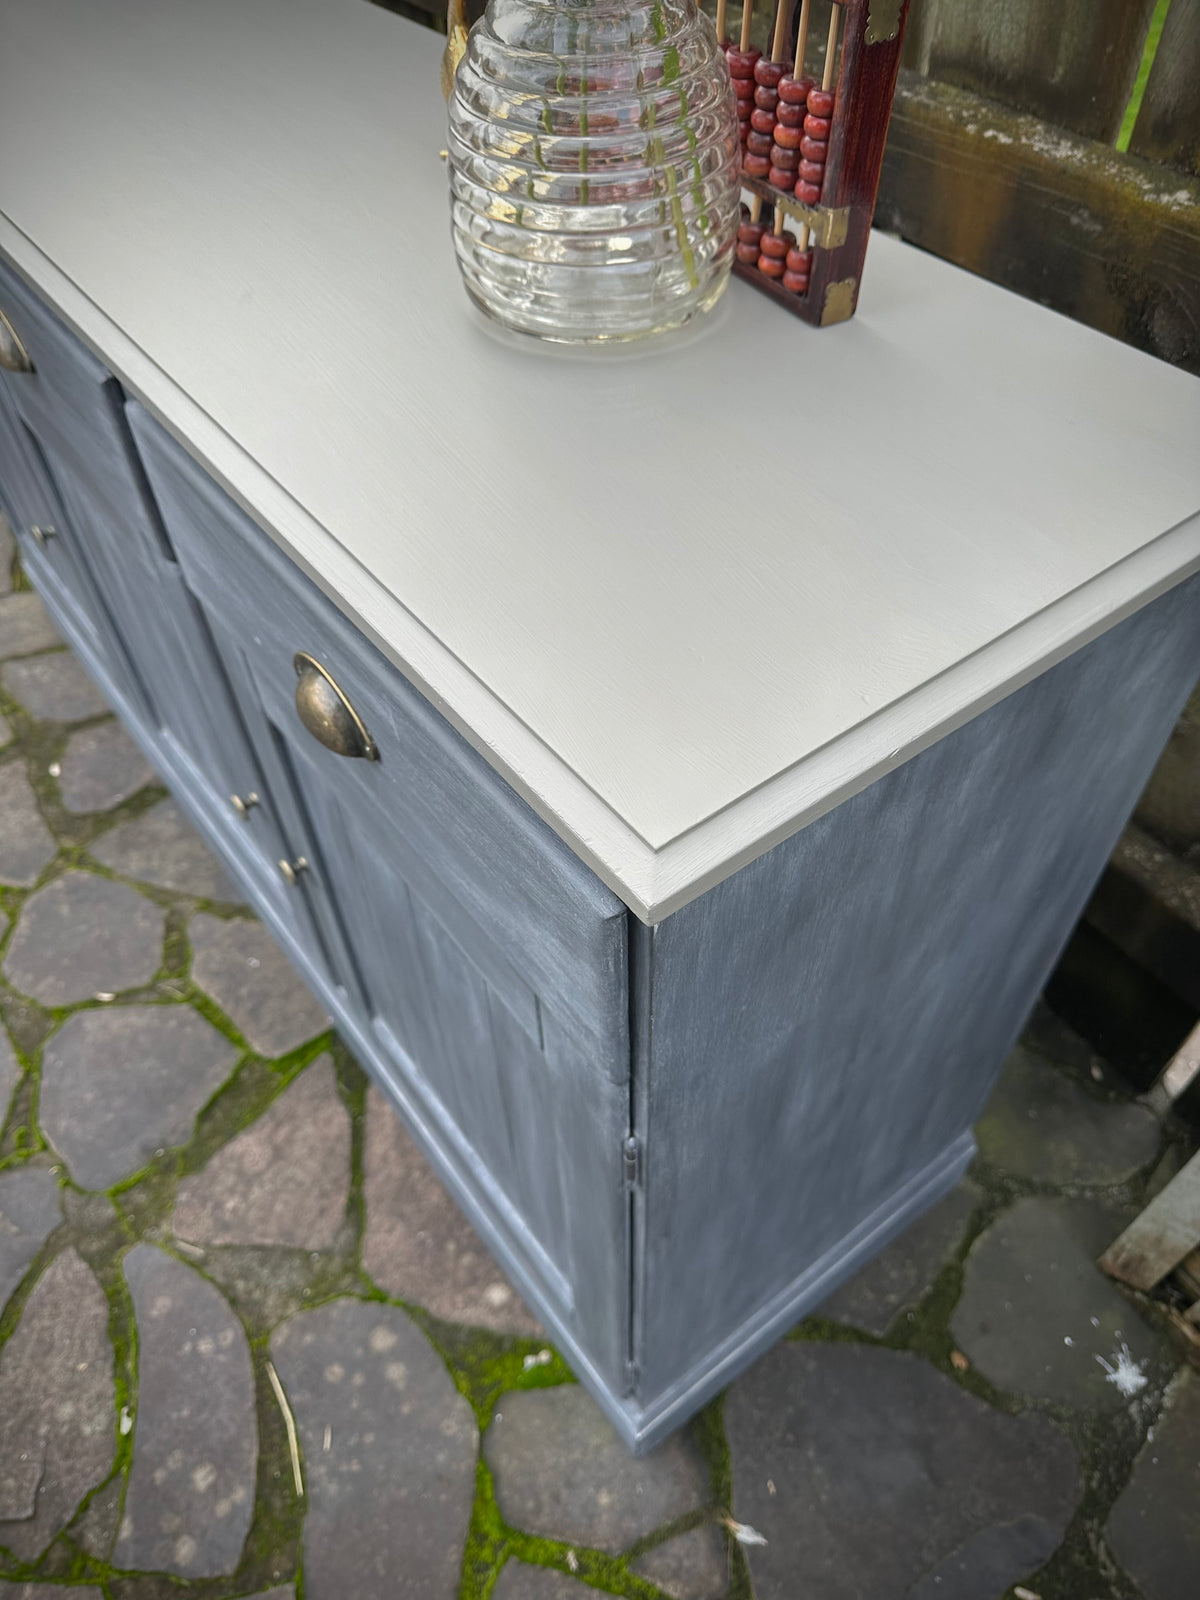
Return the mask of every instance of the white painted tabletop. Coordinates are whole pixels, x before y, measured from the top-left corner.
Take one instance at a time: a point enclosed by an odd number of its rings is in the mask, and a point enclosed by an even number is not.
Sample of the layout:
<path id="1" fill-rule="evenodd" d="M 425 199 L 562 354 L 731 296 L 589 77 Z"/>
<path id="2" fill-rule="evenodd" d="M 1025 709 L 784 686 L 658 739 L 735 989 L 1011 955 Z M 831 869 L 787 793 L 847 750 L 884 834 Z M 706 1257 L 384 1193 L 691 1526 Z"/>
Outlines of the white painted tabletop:
<path id="1" fill-rule="evenodd" d="M 657 920 L 1200 566 L 1200 381 L 883 236 L 871 240 L 859 315 L 841 327 L 814 331 L 738 282 L 697 335 L 618 358 L 571 356 L 493 335 L 462 293 L 449 242 L 438 36 L 358 0 L 0 0 L 0 246 L 112 368 L 642 918 Z"/>

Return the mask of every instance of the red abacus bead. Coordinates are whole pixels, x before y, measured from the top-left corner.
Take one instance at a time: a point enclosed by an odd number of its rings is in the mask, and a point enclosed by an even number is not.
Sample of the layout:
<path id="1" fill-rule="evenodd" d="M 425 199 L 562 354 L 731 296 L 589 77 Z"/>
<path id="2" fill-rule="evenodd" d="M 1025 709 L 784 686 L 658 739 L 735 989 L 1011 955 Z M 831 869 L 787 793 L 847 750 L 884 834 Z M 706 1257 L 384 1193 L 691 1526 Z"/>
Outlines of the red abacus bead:
<path id="1" fill-rule="evenodd" d="M 763 255 L 776 258 L 781 260 L 785 258 L 789 249 L 795 245 L 795 236 L 787 233 L 779 234 L 764 231 L 760 244 L 760 251 Z"/>
<path id="2" fill-rule="evenodd" d="M 748 133 L 752 130 L 752 125 L 751 118 L 739 118 L 739 131 L 743 143 Z"/>
<path id="3" fill-rule="evenodd" d="M 784 264 L 781 259 L 760 254 L 757 265 L 760 272 L 769 277 L 778 279 L 783 277 L 785 270 Z"/>
<path id="4" fill-rule="evenodd" d="M 761 110 L 756 108 L 750 119 L 751 127 L 757 132 L 765 134 L 772 134 L 776 125 L 774 112 Z"/>
<path id="5" fill-rule="evenodd" d="M 804 119 L 803 126 L 804 132 L 814 139 L 828 140 L 831 129 L 831 118 L 817 117 L 808 112 Z"/>
<path id="6" fill-rule="evenodd" d="M 786 269 L 781 280 L 783 288 L 795 293 L 802 293 L 808 290 L 810 276 L 806 273 L 796 273 Z"/>
<path id="7" fill-rule="evenodd" d="M 805 115 L 804 107 L 797 105 L 789 104 L 781 100 L 776 110 L 776 116 L 778 124 L 791 128 L 799 129 L 802 125 Z"/>
<path id="8" fill-rule="evenodd" d="M 770 170 L 770 163 L 768 157 L 749 154 L 744 158 L 743 169 L 747 176 L 758 179 L 765 179 Z"/>
<path id="9" fill-rule="evenodd" d="M 778 86 L 779 98 L 786 103 L 801 106 L 805 106 L 814 81 L 810 78 L 795 79 L 789 75 L 780 79 Z"/>
<path id="10" fill-rule="evenodd" d="M 835 100 L 834 91 L 820 89 L 813 86 L 807 97 L 807 108 L 812 115 L 827 118 L 832 116 Z"/>
<path id="11" fill-rule="evenodd" d="M 781 123 L 777 122 L 773 130 L 775 143 L 785 150 L 798 151 L 803 135 L 800 129 L 795 127 L 789 127 Z"/>
<path id="12" fill-rule="evenodd" d="M 785 259 L 789 272 L 806 274 L 810 271 L 813 254 L 812 248 L 801 251 L 797 248 L 790 248 Z M 739 239 L 742 234 L 739 229 Z"/>
<path id="13" fill-rule="evenodd" d="M 798 170 L 798 177 L 807 182 L 819 185 L 823 180 L 825 168 L 824 163 L 800 160 Z"/>
<path id="14" fill-rule="evenodd" d="M 739 243 L 748 244 L 753 243 L 757 249 L 760 241 L 765 231 L 765 225 L 761 223 L 743 222 L 738 229 L 737 238 Z"/>
<path id="15" fill-rule="evenodd" d="M 794 191 L 795 198 L 804 204 L 812 206 L 819 204 L 821 196 L 821 186 L 802 179 L 795 184 Z"/>
<path id="16" fill-rule="evenodd" d="M 820 141 L 812 139 L 805 134 L 800 141 L 800 152 L 804 159 L 824 163 L 827 157 L 828 145 L 826 141 Z"/>
<path id="17" fill-rule="evenodd" d="M 746 148 L 752 154 L 762 156 L 769 156 L 774 147 L 771 135 L 751 131 L 746 140 Z"/>
<path id="18" fill-rule="evenodd" d="M 754 97 L 754 105 L 760 109 L 774 112 L 778 103 L 778 92 L 772 87 L 758 86 L 755 90 Z"/>
<path id="19" fill-rule="evenodd" d="M 734 80 L 735 95 L 740 114 L 750 115 L 754 106 L 755 87 L 749 80 Z"/>
<path id="20" fill-rule="evenodd" d="M 750 265 L 758 265 L 759 251 L 757 244 L 739 242 L 736 246 L 736 258 L 739 262 Z"/>
<path id="21" fill-rule="evenodd" d="M 767 180 L 773 187 L 785 192 L 790 192 L 796 178 L 795 172 L 789 169 L 771 166 Z"/>
<path id="22" fill-rule="evenodd" d="M 800 162 L 798 152 L 782 148 L 773 143 L 769 152 L 773 166 L 793 172 L 793 183 L 795 180 L 795 174 Z"/>
<path id="23" fill-rule="evenodd" d="M 786 69 L 783 63 L 760 59 L 756 63 L 754 69 L 754 77 L 757 84 L 774 88 L 785 74 Z"/>
<path id="24" fill-rule="evenodd" d="M 744 51 L 731 46 L 726 53 L 731 75 L 736 80 L 753 80 L 755 66 L 762 53 L 755 49 Z"/>

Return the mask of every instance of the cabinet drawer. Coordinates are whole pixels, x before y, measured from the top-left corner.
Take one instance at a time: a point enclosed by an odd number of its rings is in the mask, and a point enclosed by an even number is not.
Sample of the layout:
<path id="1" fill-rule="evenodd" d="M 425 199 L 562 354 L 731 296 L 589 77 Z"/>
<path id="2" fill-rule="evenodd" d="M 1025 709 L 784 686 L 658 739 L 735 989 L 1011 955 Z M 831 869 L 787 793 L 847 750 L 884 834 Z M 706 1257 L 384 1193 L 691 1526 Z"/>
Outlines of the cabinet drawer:
<path id="1" fill-rule="evenodd" d="M 589 1060 L 615 1082 L 628 1074 L 626 908 L 264 534 L 136 403 L 129 403 L 129 419 L 168 531 L 189 586 L 206 609 L 238 637 L 240 651 L 304 802 L 314 815 L 328 793 L 344 815 L 371 817 L 368 830 L 413 892 L 496 985 L 515 1013 L 528 1011 L 520 988 L 504 984 L 504 972 L 512 966 L 556 1022 L 585 1043 Z M 378 759 L 346 758 L 325 748 L 302 727 L 295 704 L 297 651 L 319 660 L 353 705 L 377 747 Z"/>

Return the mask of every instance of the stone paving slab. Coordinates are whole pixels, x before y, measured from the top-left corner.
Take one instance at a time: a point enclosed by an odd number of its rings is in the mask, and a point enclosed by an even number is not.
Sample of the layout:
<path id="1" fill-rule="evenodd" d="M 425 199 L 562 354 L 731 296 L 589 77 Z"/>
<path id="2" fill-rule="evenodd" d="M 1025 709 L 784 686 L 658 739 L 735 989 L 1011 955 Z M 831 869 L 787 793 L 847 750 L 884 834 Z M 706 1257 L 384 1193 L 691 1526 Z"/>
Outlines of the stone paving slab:
<path id="1" fill-rule="evenodd" d="M 818 1308 L 818 1315 L 882 1336 L 902 1310 L 917 1304 L 956 1249 L 979 1202 L 979 1193 L 965 1181 L 898 1237 Z"/>
<path id="2" fill-rule="evenodd" d="M 757 1600 L 794 1600 L 805 1594 L 828 1600 L 899 1600 L 920 1593 L 921 1600 L 977 1600 L 998 1595 L 1044 1562 L 1062 1539 L 1081 1489 L 1075 1452 L 1067 1437 L 1043 1416 L 1004 1416 L 914 1355 L 860 1344 L 802 1342 L 779 1345 L 730 1388 L 724 1415 L 734 1474 L 734 1516 L 766 1537 L 766 1546 L 745 1546 Z"/>
<path id="3" fill-rule="evenodd" d="M 1019 1201 L 976 1240 L 966 1264 L 963 1292 L 950 1324 L 960 1348 L 991 1383 L 1004 1390 L 1038 1396 L 1102 1414 L 1119 1410 L 1130 1398 L 1113 1383 L 1101 1360 L 1115 1366 L 1123 1345 L 1140 1371 L 1148 1374 L 1164 1357 L 1159 1341 L 1112 1282 L 1096 1265 L 1096 1258 L 1124 1226 L 1125 1215 L 1086 1201 L 1030 1198 Z"/>
<path id="4" fill-rule="evenodd" d="M 109 809 L 123 802 L 149 783 L 156 782 L 156 774 L 133 740 L 120 723 L 114 720 L 82 728 L 71 735 L 62 756 L 59 783 L 62 802 L 67 811 L 83 813 Z"/>
<path id="5" fill-rule="evenodd" d="M 304 1528 L 304 1600 L 456 1600 L 474 1490 L 477 1433 L 471 1408 L 454 1387 L 440 1359 L 412 1321 L 399 1308 L 353 1299 L 343 1299 L 285 1322 L 271 1338 L 272 1354 L 295 1416 L 303 1451 L 308 1508 Z"/>
<path id="6" fill-rule="evenodd" d="M 31 887 L 57 851 L 57 843 L 43 820 L 23 765 L 19 760 L 0 767 L 0 884 Z"/>
<path id="7" fill-rule="evenodd" d="M 1114 1555 L 1144 1591 L 1147 1600 L 1195 1600 L 1200 1591 L 1200 1374 L 1184 1369 L 1167 1393 L 1164 1409 L 1137 1457 L 1131 1478 L 1113 1508 L 1106 1529 L 1106 1539 Z"/>
<path id="8" fill-rule="evenodd" d="M 1017 1177 L 1064 1186 L 1075 1184 L 1113 1185 L 1125 1181 L 1155 1158 L 1163 1141 L 1158 1121 L 1146 1107 L 1129 1101 L 1104 1101 L 1090 1094 L 1059 1069 L 1020 1046 L 1010 1058 L 976 1131 L 981 1158 Z"/>
<path id="9" fill-rule="evenodd" d="M 288 962 L 275 940 L 259 922 L 242 919 L 223 920 L 204 913 L 193 916 L 188 928 L 193 948 L 192 979 L 218 1004 L 255 1050 L 268 1057 L 281 1056 L 330 1028 L 330 1019 Z"/>
<path id="10" fill-rule="evenodd" d="M 149 1245 L 138 1245 L 125 1258 L 125 1271 L 134 1303 L 138 1332 L 137 1410 L 134 1437 L 134 1460 L 114 1555 L 117 1566 L 169 1572 L 185 1578 L 213 1577 L 236 1570 L 252 1517 L 258 1449 L 253 1372 L 246 1335 L 221 1293 L 191 1268 Z"/>
<path id="11" fill-rule="evenodd" d="M 27 655 L 61 645 L 62 640 L 39 596 L 31 591 L 8 593 L 0 600 L 0 659 Z"/>
<path id="12" fill-rule="evenodd" d="M 11 1583 L 0 1580 L 0 1600 L 103 1600 L 101 1588 L 95 1586 L 50 1586 L 30 1583 Z"/>
<path id="13" fill-rule="evenodd" d="M 633 1459 L 593 1400 L 577 1384 L 502 1395 L 484 1440 L 485 1456 L 493 1472 L 498 1503 L 507 1523 L 521 1531 L 591 1547 L 614 1555 L 663 1526 L 707 1504 L 712 1494 L 704 1462 L 686 1430 L 677 1434 L 646 1456 Z"/>
<path id="14" fill-rule="evenodd" d="M 595 1588 L 554 1569 L 534 1566 L 513 1558 L 506 1563 L 492 1592 L 492 1600 L 586 1600 L 597 1593 Z"/>
<path id="15" fill-rule="evenodd" d="M 0 1461 L 12 1468 L 24 1462 L 35 1466 L 24 1487 L 31 1499 L 27 1507 L 11 1500 L 0 1508 L 0 1544 L 22 1561 L 33 1561 L 70 1520 L 84 1494 L 108 1474 L 116 1445 L 112 1350 L 108 1337 L 108 1306 L 97 1280 L 74 1250 L 68 1249 L 51 1263 L 32 1290 L 17 1329 L 0 1352 Z"/>
<path id="16" fill-rule="evenodd" d="M 58 1180 L 46 1168 L 28 1166 L 0 1172 L 0 1311 L 18 1285 L 51 1232 L 61 1220 Z"/>
<path id="17" fill-rule="evenodd" d="M 149 985 L 163 960 L 164 913 L 128 886 L 72 869 L 37 891 L 25 902 L 4 963 L 5 975 L 13 986 L 47 1006 L 64 1006 L 104 993 L 110 994 Z"/>
<path id="18" fill-rule="evenodd" d="M 107 1188 L 144 1166 L 161 1149 L 185 1143 L 191 1136 L 196 1116 L 228 1076 L 238 1055 L 233 1045 L 194 1010 L 182 1004 L 97 1008 L 72 1015 L 43 1048 L 40 1122 L 77 1183 L 89 1189 Z"/>
<path id="19" fill-rule="evenodd" d="M 324 1053 L 295 1080 L 260 1118 L 225 1145 L 201 1171 L 180 1183 L 172 1224 L 177 1236 L 199 1245 L 276 1245 L 318 1250 L 331 1248 L 342 1225 L 350 1185 L 351 1131 L 349 1115 L 338 1093 L 332 1058 Z"/>
<path id="20" fill-rule="evenodd" d="M 117 826 L 89 847 L 93 859 L 122 876 L 195 897 L 236 904 L 243 898 L 218 859 L 172 799 L 159 802 L 141 815 Z"/>
<path id="21" fill-rule="evenodd" d="M 31 717 L 54 722 L 76 722 L 107 713 L 111 708 L 75 656 L 64 650 L 8 662 L 0 671 L 0 679 L 9 695 L 21 704 Z"/>
<path id="22" fill-rule="evenodd" d="M 2 1131 L 13 1091 L 21 1075 L 21 1064 L 16 1055 L 10 1039 L 2 1024 L 0 1024 L 0 1129 Z M 5 930 L 0 925 L 0 938 Z"/>
<path id="23" fill-rule="evenodd" d="M 729 1568 L 727 1541 L 721 1530 L 711 1524 L 705 1524 L 658 1546 L 630 1564 L 632 1572 L 655 1584 L 672 1600 L 720 1600 L 728 1588 Z"/>
<path id="24" fill-rule="evenodd" d="M 537 1338 L 541 1327 L 521 1301 L 399 1120 L 382 1091 L 372 1084 L 368 1092 L 365 1185 L 366 1229 L 363 1244 L 363 1266 L 376 1284 L 388 1294 L 422 1306 L 444 1320 Z"/>

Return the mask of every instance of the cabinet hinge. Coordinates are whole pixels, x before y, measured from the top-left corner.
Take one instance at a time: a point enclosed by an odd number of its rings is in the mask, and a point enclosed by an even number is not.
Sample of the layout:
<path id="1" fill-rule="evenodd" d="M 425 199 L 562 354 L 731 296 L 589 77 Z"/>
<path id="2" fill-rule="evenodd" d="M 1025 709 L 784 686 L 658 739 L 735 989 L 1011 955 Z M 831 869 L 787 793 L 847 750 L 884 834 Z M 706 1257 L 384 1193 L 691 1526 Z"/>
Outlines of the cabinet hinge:
<path id="1" fill-rule="evenodd" d="M 631 1396 L 636 1393 L 640 1376 L 640 1369 L 636 1361 L 629 1359 L 624 1365 L 625 1397 Z"/>
<path id="2" fill-rule="evenodd" d="M 623 1147 L 623 1172 L 625 1185 L 632 1187 L 640 1185 L 642 1178 L 642 1150 L 639 1140 L 631 1134 L 625 1141 Z"/>

